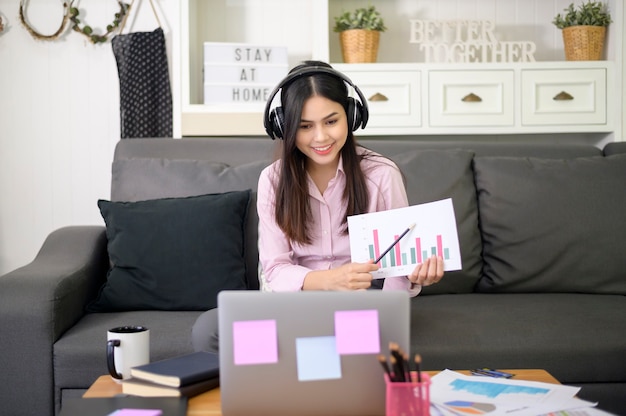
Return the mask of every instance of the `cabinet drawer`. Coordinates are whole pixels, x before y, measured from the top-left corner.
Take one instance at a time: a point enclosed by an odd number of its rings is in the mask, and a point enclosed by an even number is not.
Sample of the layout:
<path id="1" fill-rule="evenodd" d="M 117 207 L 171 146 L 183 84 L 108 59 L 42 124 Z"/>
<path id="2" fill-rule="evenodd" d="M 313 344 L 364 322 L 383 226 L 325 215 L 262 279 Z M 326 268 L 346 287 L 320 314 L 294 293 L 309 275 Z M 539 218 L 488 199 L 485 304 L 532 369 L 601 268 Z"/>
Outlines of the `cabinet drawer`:
<path id="1" fill-rule="evenodd" d="M 431 126 L 440 127 L 493 126 L 512 126 L 514 122 L 514 72 L 510 70 L 452 71 L 437 70 L 429 72 L 429 121 Z"/>
<path id="2" fill-rule="evenodd" d="M 421 127 L 420 84 L 420 71 L 377 71 L 373 70 L 367 71 L 356 71 L 342 68 L 341 70 L 362 92 L 368 103 L 369 115 L 368 127 Z"/>
<path id="3" fill-rule="evenodd" d="M 606 104 L 606 70 L 601 68 L 595 69 L 565 69 L 543 70 L 522 70 L 522 125 L 568 125 L 603 124 L 607 123 Z"/>

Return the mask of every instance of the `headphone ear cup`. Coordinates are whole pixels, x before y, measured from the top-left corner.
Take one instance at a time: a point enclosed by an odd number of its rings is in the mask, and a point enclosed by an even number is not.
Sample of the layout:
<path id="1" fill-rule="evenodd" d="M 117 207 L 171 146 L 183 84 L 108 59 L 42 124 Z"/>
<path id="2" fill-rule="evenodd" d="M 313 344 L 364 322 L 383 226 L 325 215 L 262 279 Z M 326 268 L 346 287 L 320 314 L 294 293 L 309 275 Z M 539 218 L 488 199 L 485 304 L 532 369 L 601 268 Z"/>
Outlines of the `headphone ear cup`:
<path id="1" fill-rule="evenodd" d="M 284 117 L 282 107 L 276 107 L 270 114 L 269 118 L 273 135 L 272 136 L 273 139 L 278 138 L 283 140 L 283 135 Z"/>
<path id="2" fill-rule="evenodd" d="M 352 131 L 356 131 L 360 127 L 362 119 L 362 106 L 360 102 L 349 96 L 348 101 L 347 112 L 346 110 L 348 121 L 348 126 Z"/>

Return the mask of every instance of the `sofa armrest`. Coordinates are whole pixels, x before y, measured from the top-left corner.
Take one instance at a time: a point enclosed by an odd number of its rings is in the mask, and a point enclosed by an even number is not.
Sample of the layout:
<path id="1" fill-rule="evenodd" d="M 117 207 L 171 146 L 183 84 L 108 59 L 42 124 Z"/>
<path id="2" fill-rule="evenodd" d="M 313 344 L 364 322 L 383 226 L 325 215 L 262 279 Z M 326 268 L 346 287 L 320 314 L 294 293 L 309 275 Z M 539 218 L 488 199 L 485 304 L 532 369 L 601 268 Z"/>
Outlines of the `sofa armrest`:
<path id="1" fill-rule="evenodd" d="M 0 365 L 5 379 L 12 381 L 0 388 L 0 402 L 11 408 L 20 409 L 17 414 L 28 408 L 28 414 L 49 414 L 53 409 L 53 344 L 62 334 L 83 316 L 86 304 L 94 298 L 105 279 L 108 264 L 106 232 L 104 226 L 71 226 L 56 230 L 48 236 L 33 262 L 0 277 L 0 331 L 3 335 L 0 339 Z M 33 401 L 32 396 L 41 398 Z"/>
<path id="2" fill-rule="evenodd" d="M 620 154 L 626 154 L 626 141 L 621 141 L 619 142 L 611 142 L 605 145 L 604 149 L 603 147 L 603 152 L 605 156 L 608 156 Z"/>

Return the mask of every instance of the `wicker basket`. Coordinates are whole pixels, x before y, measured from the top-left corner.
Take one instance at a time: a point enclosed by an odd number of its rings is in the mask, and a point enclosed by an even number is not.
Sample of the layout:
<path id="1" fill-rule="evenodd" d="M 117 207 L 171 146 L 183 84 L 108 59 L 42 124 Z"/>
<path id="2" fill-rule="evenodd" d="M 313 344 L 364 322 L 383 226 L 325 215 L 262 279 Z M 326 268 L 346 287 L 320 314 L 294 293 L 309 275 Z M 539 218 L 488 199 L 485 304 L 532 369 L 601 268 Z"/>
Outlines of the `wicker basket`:
<path id="1" fill-rule="evenodd" d="M 598 60 L 602 59 L 606 31 L 606 27 L 600 26 L 572 26 L 562 29 L 566 60 L 571 61 Z"/>
<path id="2" fill-rule="evenodd" d="M 371 63 L 376 62 L 377 58 L 380 36 L 380 32 L 374 30 L 353 29 L 340 32 L 340 40 L 343 59 L 344 63 Z"/>

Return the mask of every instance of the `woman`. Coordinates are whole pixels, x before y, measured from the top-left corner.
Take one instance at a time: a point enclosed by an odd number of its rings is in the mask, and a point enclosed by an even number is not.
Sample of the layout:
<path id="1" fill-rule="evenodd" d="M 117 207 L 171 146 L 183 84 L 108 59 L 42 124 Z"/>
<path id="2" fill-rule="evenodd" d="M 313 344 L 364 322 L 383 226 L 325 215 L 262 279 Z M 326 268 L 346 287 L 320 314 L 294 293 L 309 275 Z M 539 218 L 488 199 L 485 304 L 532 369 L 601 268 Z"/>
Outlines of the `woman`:
<path id="1" fill-rule="evenodd" d="M 416 266 L 411 275 L 384 279 L 384 283 L 373 279 L 371 273 L 380 267 L 371 260 L 363 263 L 351 262 L 346 216 L 405 207 L 408 203 L 401 172 L 392 161 L 357 144 L 352 131 L 367 124 L 367 104 L 360 91 L 350 80 L 327 64 L 319 61 L 307 61 L 292 70 L 271 95 L 266 107 L 264 124 L 270 137 L 283 139 L 281 157 L 262 171 L 258 182 L 257 207 L 259 218 L 259 252 L 261 285 L 264 290 L 279 291 L 322 290 L 364 290 L 372 288 L 387 290 L 405 290 L 412 296 L 417 295 L 423 286 L 438 282 L 443 277 L 443 258 L 434 256 Z M 193 343 L 196 350 L 217 350 L 217 310 L 213 309 L 200 316 L 193 329 Z M 271 110 L 273 98 L 280 92 L 281 105 Z M 356 100 L 348 95 L 348 85 L 354 88 L 361 100 Z"/>
<path id="2" fill-rule="evenodd" d="M 269 134 L 283 139 L 281 158 L 262 172 L 258 183 L 259 249 L 263 285 L 267 289 L 277 291 L 316 290 L 354 290 L 371 288 L 373 281 L 371 273 L 380 267 L 371 261 L 364 263 L 350 262 L 349 238 L 347 232 L 347 216 L 408 206 L 407 196 L 400 171 L 393 162 L 356 144 L 353 131 L 367 123 L 367 107 L 364 98 L 359 102 L 348 96 L 347 84 L 360 91 L 343 75 L 333 70 L 330 65 L 317 61 L 307 61 L 293 69 L 279 87 L 281 91 L 281 106 L 271 111 L 266 118 Z M 419 293 L 421 286 L 435 283 L 443 277 L 443 259 L 433 256 L 417 266 L 409 276 L 385 279 L 383 289 L 404 289 L 414 296 Z"/>

